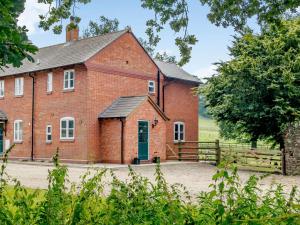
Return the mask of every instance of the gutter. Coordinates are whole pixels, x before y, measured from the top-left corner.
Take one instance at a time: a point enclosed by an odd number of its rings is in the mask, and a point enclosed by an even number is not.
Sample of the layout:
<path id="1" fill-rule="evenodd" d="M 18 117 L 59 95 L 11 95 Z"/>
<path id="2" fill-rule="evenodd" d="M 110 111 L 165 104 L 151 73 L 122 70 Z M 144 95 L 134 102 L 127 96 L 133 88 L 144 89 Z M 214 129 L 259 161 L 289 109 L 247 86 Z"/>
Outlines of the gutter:
<path id="1" fill-rule="evenodd" d="M 157 88 L 158 89 L 157 96 L 157 105 L 160 106 L 160 72 L 158 69 L 157 76 L 157 85 L 158 83 Z"/>
<path id="2" fill-rule="evenodd" d="M 34 159 L 34 120 L 35 122 L 34 118 L 34 114 L 35 106 L 34 108 L 35 102 L 35 76 L 31 74 L 28 75 L 32 78 L 32 114 L 31 119 L 32 117 L 31 126 L 31 161 L 35 160 Z"/>
<path id="3" fill-rule="evenodd" d="M 124 164 L 124 125 L 125 127 L 124 123 L 124 121 L 125 123 L 124 118 L 120 118 L 121 126 L 121 164 Z"/>

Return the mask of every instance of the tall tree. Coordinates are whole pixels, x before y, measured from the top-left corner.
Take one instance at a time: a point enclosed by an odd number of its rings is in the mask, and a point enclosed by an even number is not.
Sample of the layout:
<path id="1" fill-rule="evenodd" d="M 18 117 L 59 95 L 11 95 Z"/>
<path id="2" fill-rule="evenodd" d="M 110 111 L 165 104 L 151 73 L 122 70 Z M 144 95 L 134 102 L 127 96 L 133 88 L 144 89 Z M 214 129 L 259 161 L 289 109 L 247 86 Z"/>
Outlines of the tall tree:
<path id="1" fill-rule="evenodd" d="M 284 21 L 279 25 L 270 25 L 265 27 L 260 35 L 256 35 L 249 31 L 244 33 L 240 36 L 235 38 L 233 45 L 230 49 L 232 60 L 225 62 L 218 63 L 218 70 L 219 75 L 212 77 L 201 91 L 206 97 L 209 111 L 221 126 L 224 135 L 230 138 L 234 137 L 247 138 L 252 141 L 257 139 L 270 140 L 274 141 L 283 147 L 283 138 L 286 128 L 289 124 L 299 120 L 300 116 L 300 17 L 293 19 Z"/>
<path id="2" fill-rule="evenodd" d="M 114 19 L 110 19 L 104 16 L 100 16 L 99 21 L 101 22 L 99 23 L 95 22 L 97 21 L 90 21 L 89 24 L 88 28 L 85 29 L 83 33 L 83 38 L 89 37 L 92 36 L 102 35 L 107 33 L 114 32 L 119 30 L 119 22 L 116 18 Z"/>
<path id="3" fill-rule="evenodd" d="M 30 54 L 36 52 L 37 48 L 29 41 L 26 34 L 27 30 L 25 26 L 18 26 L 17 24 L 19 15 L 24 11 L 24 6 L 25 0 L 1 0 L 0 3 L 0 69 L 2 69 L 9 64 L 11 64 L 16 67 L 20 66 L 23 59 L 26 58 L 31 61 L 34 61 Z"/>

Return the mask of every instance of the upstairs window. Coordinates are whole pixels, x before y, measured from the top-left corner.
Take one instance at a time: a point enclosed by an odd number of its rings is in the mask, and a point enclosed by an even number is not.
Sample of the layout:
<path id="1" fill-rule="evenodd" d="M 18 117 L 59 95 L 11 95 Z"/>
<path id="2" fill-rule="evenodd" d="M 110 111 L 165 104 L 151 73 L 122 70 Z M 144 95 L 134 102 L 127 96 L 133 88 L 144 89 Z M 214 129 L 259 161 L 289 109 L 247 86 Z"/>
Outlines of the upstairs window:
<path id="1" fill-rule="evenodd" d="M 24 78 L 22 77 L 18 77 L 20 78 L 15 78 L 15 96 L 22 96 L 24 93 Z"/>
<path id="2" fill-rule="evenodd" d="M 47 91 L 48 93 L 52 92 L 53 88 L 53 74 L 52 73 L 48 73 L 47 78 Z"/>
<path id="3" fill-rule="evenodd" d="M 60 120 L 60 139 L 63 140 L 73 140 L 74 138 L 75 123 L 74 118 L 70 117 L 65 117 Z"/>
<path id="4" fill-rule="evenodd" d="M 4 97 L 4 80 L 0 80 L 0 97 Z"/>
<path id="5" fill-rule="evenodd" d="M 175 122 L 174 125 L 174 140 L 175 142 L 184 141 L 185 139 L 185 124 L 182 122 Z"/>
<path id="6" fill-rule="evenodd" d="M 14 123 L 14 142 L 22 142 L 23 138 L 23 121 L 21 120 L 15 120 Z"/>
<path id="7" fill-rule="evenodd" d="M 52 126 L 51 125 L 47 125 L 46 130 L 46 141 L 47 143 L 51 143 L 52 141 Z"/>
<path id="8" fill-rule="evenodd" d="M 64 73 L 64 90 L 70 90 L 74 89 L 75 77 L 75 71 L 73 70 L 65 70 Z"/>
<path id="9" fill-rule="evenodd" d="M 155 81 L 148 81 L 148 92 L 151 93 L 155 93 Z"/>

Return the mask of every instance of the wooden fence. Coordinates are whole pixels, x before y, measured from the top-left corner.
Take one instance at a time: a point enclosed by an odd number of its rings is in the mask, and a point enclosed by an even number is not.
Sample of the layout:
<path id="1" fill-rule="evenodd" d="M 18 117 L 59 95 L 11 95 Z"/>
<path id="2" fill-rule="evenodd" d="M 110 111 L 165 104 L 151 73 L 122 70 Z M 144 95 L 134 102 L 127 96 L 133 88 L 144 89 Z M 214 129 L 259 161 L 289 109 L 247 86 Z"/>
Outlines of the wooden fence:
<path id="1" fill-rule="evenodd" d="M 177 157 L 179 161 L 187 160 L 200 161 L 213 162 L 217 165 L 222 161 L 226 161 L 236 165 L 240 168 L 257 171 L 266 172 L 273 172 L 282 173 L 282 154 L 280 150 L 267 148 L 266 146 L 263 148 L 251 149 L 250 145 L 247 149 L 246 145 L 239 146 L 239 144 L 231 144 L 221 143 L 217 140 L 214 142 L 201 142 L 191 141 L 181 142 L 177 144 L 178 150 L 178 157 Z"/>

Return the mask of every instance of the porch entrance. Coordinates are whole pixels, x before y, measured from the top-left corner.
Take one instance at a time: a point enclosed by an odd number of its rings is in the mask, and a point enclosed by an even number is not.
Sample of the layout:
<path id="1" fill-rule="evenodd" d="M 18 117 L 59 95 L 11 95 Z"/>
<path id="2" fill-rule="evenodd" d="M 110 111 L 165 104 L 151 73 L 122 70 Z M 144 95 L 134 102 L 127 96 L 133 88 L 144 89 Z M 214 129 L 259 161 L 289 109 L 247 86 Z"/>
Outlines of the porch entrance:
<path id="1" fill-rule="evenodd" d="M 138 121 L 138 158 L 141 160 L 149 160 L 149 128 L 148 121 Z"/>

